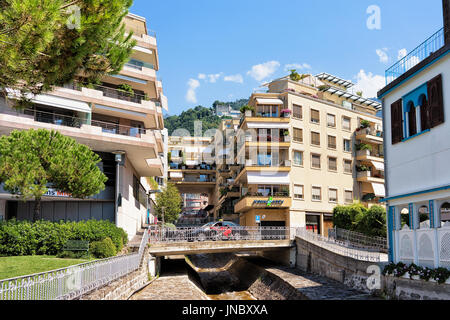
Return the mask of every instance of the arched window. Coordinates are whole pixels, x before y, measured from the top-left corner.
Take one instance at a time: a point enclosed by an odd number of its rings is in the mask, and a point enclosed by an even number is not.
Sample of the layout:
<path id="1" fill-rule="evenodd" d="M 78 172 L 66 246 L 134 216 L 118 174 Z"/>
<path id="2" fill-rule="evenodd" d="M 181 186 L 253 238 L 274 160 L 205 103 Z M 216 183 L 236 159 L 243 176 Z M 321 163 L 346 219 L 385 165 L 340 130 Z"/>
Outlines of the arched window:
<path id="1" fill-rule="evenodd" d="M 450 204 L 449 202 L 445 202 L 441 207 L 441 222 L 444 223 L 448 221 L 450 221 Z"/>
<path id="2" fill-rule="evenodd" d="M 429 211 L 427 206 L 423 205 L 424 206 L 419 207 L 418 211 L 419 215 L 420 223 L 420 228 L 429 228 L 430 226 L 430 218 Z"/>
<path id="3" fill-rule="evenodd" d="M 413 136 L 413 135 L 417 134 L 416 116 L 416 112 L 414 104 L 411 102 L 409 102 L 408 105 L 409 109 L 408 116 L 409 134 L 409 136 Z"/>
<path id="4" fill-rule="evenodd" d="M 419 98 L 420 106 L 421 130 L 422 131 L 423 131 L 431 128 L 430 117 L 429 112 L 428 103 L 427 99 L 425 95 L 421 95 Z"/>
<path id="5" fill-rule="evenodd" d="M 401 229 L 406 225 L 410 228 L 410 221 L 409 210 L 408 208 L 404 208 L 399 212 L 401 213 L 400 217 Z"/>

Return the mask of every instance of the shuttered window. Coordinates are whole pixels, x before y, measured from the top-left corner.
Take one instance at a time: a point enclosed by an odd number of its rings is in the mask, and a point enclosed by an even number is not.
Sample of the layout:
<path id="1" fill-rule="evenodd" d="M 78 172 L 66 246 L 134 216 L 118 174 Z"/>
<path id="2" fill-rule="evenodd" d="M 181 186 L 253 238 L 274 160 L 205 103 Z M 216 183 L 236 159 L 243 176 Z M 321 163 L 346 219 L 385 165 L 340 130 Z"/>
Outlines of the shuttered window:
<path id="1" fill-rule="evenodd" d="M 333 157 L 329 157 L 328 160 L 328 169 L 331 171 L 337 171 L 337 158 Z"/>
<path id="2" fill-rule="evenodd" d="M 428 103 L 431 127 L 432 128 L 440 124 L 444 123 L 444 115 L 443 94 L 442 81 L 442 77 L 443 76 L 439 75 L 427 82 L 428 99 Z"/>
<path id="3" fill-rule="evenodd" d="M 336 137 L 334 136 L 328 135 L 328 148 L 332 149 L 336 149 Z"/>
<path id="4" fill-rule="evenodd" d="M 303 200 L 304 198 L 304 189 L 303 185 L 294 185 L 294 198 L 299 200 Z"/>
<path id="5" fill-rule="evenodd" d="M 294 104 L 293 107 L 293 117 L 296 118 L 302 119 L 302 106 Z"/>
<path id="6" fill-rule="evenodd" d="M 400 143 L 403 139 L 402 117 L 402 101 L 401 99 L 391 104 L 391 128 L 392 140 L 392 144 Z"/>
<path id="7" fill-rule="evenodd" d="M 335 128 L 336 126 L 336 119 L 335 115 L 331 114 L 327 114 L 327 126 L 330 127 Z"/>
<path id="8" fill-rule="evenodd" d="M 329 195 L 329 202 L 333 202 L 337 203 L 338 199 L 338 193 L 337 189 L 331 188 L 330 188 L 328 193 Z"/>
<path id="9" fill-rule="evenodd" d="M 320 123 L 320 114 L 318 110 L 311 109 L 311 122 L 314 123 L 318 123 L 316 124 Z"/>
<path id="10" fill-rule="evenodd" d="M 321 201 L 321 188 L 319 187 L 314 187 L 313 185 L 312 190 L 312 200 L 319 201 Z"/>
<path id="11" fill-rule="evenodd" d="M 428 101 L 426 98 L 423 98 L 420 109 L 421 125 L 421 130 L 423 131 L 431 128 L 430 116 L 429 112 Z"/>
<path id="12" fill-rule="evenodd" d="M 312 168 L 320 169 L 321 167 L 320 155 L 316 154 L 312 154 L 311 157 L 311 164 Z"/>
<path id="13" fill-rule="evenodd" d="M 342 129 L 345 130 L 350 131 L 351 129 L 351 119 L 348 117 L 344 117 L 346 116 L 342 117 Z"/>
<path id="14" fill-rule="evenodd" d="M 352 203 L 353 201 L 353 192 L 351 191 L 345 190 L 345 202 L 348 203 Z"/>
<path id="15" fill-rule="evenodd" d="M 294 128 L 293 131 L 294 135 L 293 140 L 297 142 L 303 142 L 303 130 L 298 128 Z"/>
<path id="16" fill-rule="evenodd" d="M 313 145 L 320 146 L 320 133 L 312 132 L 311 133 L 311 144 Z"/>
<path id="17" fill-rule="evenodd" d="M 344 160 L 344 172 L 347 173 L 352 173 L 352 160 Z"/>

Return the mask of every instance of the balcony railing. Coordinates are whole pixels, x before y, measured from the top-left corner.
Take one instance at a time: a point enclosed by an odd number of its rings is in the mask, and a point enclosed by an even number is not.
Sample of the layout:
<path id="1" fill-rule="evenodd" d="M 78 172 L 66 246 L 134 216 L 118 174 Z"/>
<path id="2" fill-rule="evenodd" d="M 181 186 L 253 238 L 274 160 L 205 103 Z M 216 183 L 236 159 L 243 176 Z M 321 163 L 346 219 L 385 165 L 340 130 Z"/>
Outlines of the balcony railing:
<path id="1" fill-rule="evenodd" d="M 437 51 L 444 46 L 445 42 L 444 33 L 444 28 L 442 28 L 405 56 L 388 69 L 386 70 L 385 75 L 386 81 L 386 85 L 393 81 L 428 57 L 433 53 Z"/>
<path id="2" fill-rule="evenodd" d="M 143 99 L 144 100 L 148 100 L 145 95 L 138 94 L 134 93 L 130 93 L 113 88 L 99 85 L 95 85 L 94 88 L 97 90 L 102 91 L 104 96 L 130 102 L 141 104 Z"/>
<path id="3" fill-rule="evenodd" d="M 289 197 L 289 191 L 282 191 L 278 192 L 271 192 L 267 193 L 255 192 L 249 192 L 242 197 L 242 198 L 247 197 Z"/>
<path id="4" fill-rule="evenodd" d="M 82 124 L 88 125 L 89 123 L 87 119 L 65 115 L 57 114 L 49 112 L 40 111 L 32 109 L 25 109 L 24 114 L 33 118 L 34 121 L 51 124 L 77 128 L 81 128 Z M 146 130 L 142 128 L 133 127 L 100 121 L 92 120 L 90 125 L 100 127 L 102 128 L 102 132 L 117 134 L 127 136 L 136 137 L 140 138 L 141 134 L 145 134 Z"/>

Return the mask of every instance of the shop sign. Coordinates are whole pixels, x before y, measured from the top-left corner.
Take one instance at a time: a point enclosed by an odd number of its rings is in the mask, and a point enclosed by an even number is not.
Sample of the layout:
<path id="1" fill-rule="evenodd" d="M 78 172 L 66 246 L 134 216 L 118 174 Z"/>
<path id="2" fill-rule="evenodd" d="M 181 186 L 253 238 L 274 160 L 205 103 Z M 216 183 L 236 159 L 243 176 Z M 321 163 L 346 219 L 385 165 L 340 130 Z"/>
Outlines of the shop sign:
<path id="1" fill-rule="evenodd" d="M 47 192 L 43 195 L 45 196 L 56 197 L 64 197 L 68 198 L 72 197 L 71 194 L 59 191 L 58 190 L 49 188 Z"/>

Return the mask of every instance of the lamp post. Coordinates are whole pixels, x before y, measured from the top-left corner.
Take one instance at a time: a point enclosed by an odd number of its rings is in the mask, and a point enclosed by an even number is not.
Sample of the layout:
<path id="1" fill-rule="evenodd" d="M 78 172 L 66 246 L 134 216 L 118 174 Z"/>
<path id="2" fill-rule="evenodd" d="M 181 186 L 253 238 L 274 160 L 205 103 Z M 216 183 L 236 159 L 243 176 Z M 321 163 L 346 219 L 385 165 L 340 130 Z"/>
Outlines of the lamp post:
<path id="1" fill-rule="evenodd" d="M 124 155 L 127 153 L 124 151 L 113 151 L 115 152 L 111 152 L 115 155 L 116 167 L 116 180 L 115 201 L 115 225 L 118 226 L 118 201 L 119 197 L 120 179 L 119 177 L 120 173 L 120 165 L 123 163 L 124 159 Z"/>

